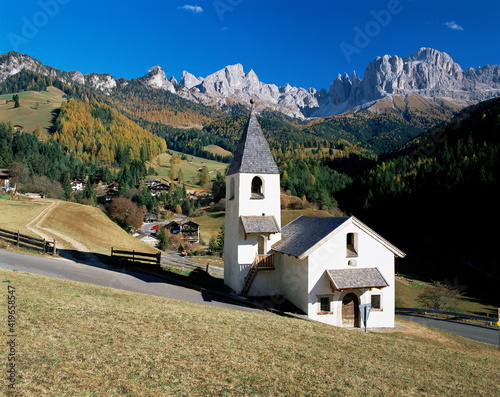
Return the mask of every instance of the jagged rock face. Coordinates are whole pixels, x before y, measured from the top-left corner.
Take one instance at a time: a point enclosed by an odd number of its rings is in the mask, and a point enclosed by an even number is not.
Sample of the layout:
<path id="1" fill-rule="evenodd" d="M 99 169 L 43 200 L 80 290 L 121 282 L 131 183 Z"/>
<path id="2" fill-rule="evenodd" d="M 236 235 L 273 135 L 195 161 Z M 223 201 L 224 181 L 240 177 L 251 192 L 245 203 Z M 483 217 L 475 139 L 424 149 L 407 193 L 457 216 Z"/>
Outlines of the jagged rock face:
<path id="1" fill-rule="evenodd" d="M 85 75 L 77 71 L 66 72 L 44 65 L 37 60 L 29 56 L 13 52 L 8 53 L 0 56 L 0 83 L 9 77 L 16 74 L 23 70 L 25 70 L 56 78 L 71 86 L 72 83 L 87 84 L 93 88 L 108 92 L 117 86 L 116 81 L 110 74 L 102 74 L 92 73 Z"/>
<path id="2" fill-rule="evenodd" d="M 201 78 L 197 78 L 193 75 L 187 71 L 183 71 L 183 72 L 180 84 L 182 85 L 189 90 L 190 89 L 200 84 L 204 80 Z"/>
<path id="3" fill-rule="evenodd" d="M 94 88 L 105 92 L 109 92 L 113 90 L 116 86 L 116 80 L 111 76 L 107 74 L 102 74 L 93 73 L 85 75 L 85 79 L 86 83 Z"/>
<path id="4" fill-rule="evenodd" d="M 148 73 L 148 74 L 141 79 L 148 85 L 152 87 L 162 89 L 174 93 L 176 92 L 174 85 L 170 80 L 168 80 L 163 69 L 159 66 L 154 66 Z"/>
<path id="5" fill-rule="evenodd" d="M 345 74 L 336 78 L 331 85 L 328 95 L 330 102 L 322 102 L 322 106 L 315 112 L 313 116 L 330 116 L 333 112 L 359 108 L 366 108 L 383 98 L 395 96 L 406 97 L 413 95 L 436 99 L 443 98 L 455 100 L 460 106 L 464 106 L 500 95 L 500 66 L 494 66 L 488 65 L 476 70 L 471 68 L 464 72 L 460 66 L 447 54 L 430 48 L 421 48 L 410 56 L 404 58 L 387 55 L 375 58 L 366 68 L 363 80 L 359 79 L 353 75 L 352 80 Z"/>
<path id="6" fill-rule="evenodd" d="M 173 76 L 169 81 L 161 67 L 155 66 L 143 77 L 139 79 L 149 86 L 171 92 L 190 100 L 213 106 L 221 107 L 225 105 L 240 104 L 248 105 L 251 99 L 256 101 L 256 111 L 273 110 L 297 118 L 331 116 L 348 111 L 367 110 L 378 112 L 391 108 L 399 112 L 403 111 L 402 103 L 409 107 L 418 102 L 410 99 L 415 96 L 431 99 L 426 104 L 436 103 L 437 108 L 444 101 L 454 101 L 458 107 L 466 106 L 492 97 L 500 96 L 500 65 L 488 65 L 475 69 L 470 68 L 465 71 L 447 54 L 430 48 L 422 48 L 407 57 L 385 55 L 376 58 L 368 64 L 363 79 L 358 78 L 354 72 L 350 78 L 347 74 L 339 75 L 331 84 L 328 91 L 295 87 L 288 84 L 282 87 L 261 82 L 253 69 L 246 74 L 241 64 L 230 65 L 206 77 L 196 77 L 187 71 L 183 72 L 180 84 Z M 115 79 L 109 74 L 90 74 L 84 75 L 76 71 L 66 72 L 46 66 L 29 56 L 11 52 L 0 56 L 0 82 L 22 70 L 28 70 L 57 78 L 68 84 L 76 83 L 84 84 L 107 93 L 128 84 L 125 79 Z"/>
<path id="7" fill-rule="evenodd" d="M 304 114 L 301 109 L 318 108 L 318 102 L 316 96 L 316 90 L 312 89 L 308 90 L 287 85 L 280 88 L 273 84 L 262 83 L 254 71 L 244 72 L 242 64 L 235 64 L 226 67 L 204 78 L 197 78 L 187 72 L 183 72 L 181 83 L 197 100 L 207 105 L 218 106 L 228 105 L 236 103 L 249 104 L 251 99 L 256 100 L 256 111 L 275 110 L 291 116 L 303 118 Z"/>

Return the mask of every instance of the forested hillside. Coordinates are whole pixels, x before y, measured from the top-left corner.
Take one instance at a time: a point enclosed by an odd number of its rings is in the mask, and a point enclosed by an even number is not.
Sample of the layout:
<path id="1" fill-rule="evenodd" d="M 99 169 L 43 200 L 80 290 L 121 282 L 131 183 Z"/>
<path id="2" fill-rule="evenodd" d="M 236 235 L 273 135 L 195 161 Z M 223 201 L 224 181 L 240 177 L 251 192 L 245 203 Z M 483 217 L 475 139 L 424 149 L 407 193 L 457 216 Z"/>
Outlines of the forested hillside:
<path id="1" fill-rule="evenodd" d="M 114 90 L 110 97 L 111 103 L 118 109 L 125 112 L 130 115 L 135 119 L 139 118 L 151 122 L 164 124 L 176 127 L 191 127 L 197 125 L 201 126 L 215 119 L 223 116 L 222 112 L 216 109 L 188 100 L 164 90 L 152 88 L 137 80 L 132 80 L 125 85 Z"/>
<path id="2" fill-rule="evenodd" d="M 131 121 L 109 106 L 95 101 L 89 102 L 71 100 L 62 104 L 59 114 L 56 118 L 52 138 L 60 143 L 61 147 L 69 153 L 74 153 L 75 157 L 89 163 L 98 163 L 105 166 L 115 165 L 124 166 L 134 160 L 144 162 L 150 160 L 167 149 L 165 141 Z"/>
<path id="3" fill-rule="evenodd" d="M 498 284 L 500 277 L 499 255 L 496 249 L 497 234 L 492 231 L 496 223 L 500 221 L 500 213 L 497 194 L 500 183 L 500 98 L 467 108 L 454 118 L 431 129 L 397 152 L 368 171 L 355 178 L 355 182 L 339 196 L 340 207 L 355 214 L 386 233 L 396 242 L 427 255 L 429 260 L 412 269 L 450 278 L 459 277 L 460 281 Z M 496 297 L 500 299 L 497 287 Z M 425 266 L 432 263 L 435 267 Z"/>

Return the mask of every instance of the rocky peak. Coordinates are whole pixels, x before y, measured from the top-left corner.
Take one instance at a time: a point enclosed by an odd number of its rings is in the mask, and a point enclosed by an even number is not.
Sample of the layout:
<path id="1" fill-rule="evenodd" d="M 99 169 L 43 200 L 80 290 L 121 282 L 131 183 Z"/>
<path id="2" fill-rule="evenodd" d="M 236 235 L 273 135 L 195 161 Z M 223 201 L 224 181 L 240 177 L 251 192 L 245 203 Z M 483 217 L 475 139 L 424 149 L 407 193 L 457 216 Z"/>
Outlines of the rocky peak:
<path id="1" fill-rule="evenodd" d="M 174 93 L 176 92 L 175 88 L 171 81 L 168 80 L 163 69 L 159 66 L 155 66 L 150 69 L 147 75 L 141 79 L 150 87 L 162 89 L 169 92 Z"/>
<path id="2" fill-rule="evenodd" d="M 180 84 L 187 88 L 188 90 L 198 85 L 203 82 L 203 78 L 198 78 L 196 77 L 192 74 L 186 71 L 183 71 L 181 80 Z"/>

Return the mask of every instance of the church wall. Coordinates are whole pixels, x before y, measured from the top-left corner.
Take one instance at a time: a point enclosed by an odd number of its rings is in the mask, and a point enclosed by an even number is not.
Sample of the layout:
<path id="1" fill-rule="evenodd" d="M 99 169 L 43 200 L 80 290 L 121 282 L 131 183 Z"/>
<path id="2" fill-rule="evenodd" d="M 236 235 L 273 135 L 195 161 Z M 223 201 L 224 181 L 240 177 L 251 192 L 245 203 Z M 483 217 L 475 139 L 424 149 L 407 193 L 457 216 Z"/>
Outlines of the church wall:
<path id="1" fill-rule="evenodd" d="M 332 269 L 363 268 L 377 267 L 390 286 L 382 289 L 362 290 L 352 290 L 360 299 L 360 304 L 370 303 L 372 294 L 380 295 L 382 310 L 375 310 L 370 313 L 368 327 L 394 327 L 394 301 L 395 297 L 394 278 L 394 254 L 368 234 L 355 225 L 350 224 L 338 231 L 324 244 L 311 253 L 309 257 L 308 312 L 309 317 L 322 322 L 342 326 L 342 314 L 341 316 L 343 294 L 338 291 L 333 291 L 326 270 Z M 357 257 L 346 257 L 346 233 L 357 233 Z M 324 314 L 318 315 L 319 309 L 318 300 L 320 296 L 330 296 L 332 300 L 332 314 Z M 355 261 L 356 266 L 350 266 L 349 261 Z"/>
<path id="2" fill-rule="evenodd" d="M 276 289 L 289 301 L 307 314 L 308 309 L 308 270 L 308 259 L 300 260 L 294 257 L 279 253 L 275 253 Z"/>

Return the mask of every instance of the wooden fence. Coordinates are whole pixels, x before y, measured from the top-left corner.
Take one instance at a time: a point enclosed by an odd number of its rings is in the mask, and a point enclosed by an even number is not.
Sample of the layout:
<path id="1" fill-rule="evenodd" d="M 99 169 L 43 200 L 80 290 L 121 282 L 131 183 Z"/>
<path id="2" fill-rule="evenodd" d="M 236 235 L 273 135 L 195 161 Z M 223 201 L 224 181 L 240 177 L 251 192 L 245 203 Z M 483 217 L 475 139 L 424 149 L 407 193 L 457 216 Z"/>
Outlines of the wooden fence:
<path id="1" fill-rule="evenodd" d="M 15 232 L 0 228 L 0 239 L 19 246 L 31 249 L 37 250 L 54 255 L 56 254 L 56 240 L 50 241 L 44 239 L 36 238 L 26 235 L 20 233 L 19 231 Z"/>
<path id="2" fill-rule="evenodd" d="M 111 250 L 111 257 L 120 261 L 136 262 L 139 263 L 152 264 L 160 266 L 161 260 L 161 252 L 154 254 L 139 252 L 135 251 L 117 250 L 113 248 Z"/>

